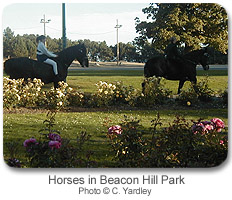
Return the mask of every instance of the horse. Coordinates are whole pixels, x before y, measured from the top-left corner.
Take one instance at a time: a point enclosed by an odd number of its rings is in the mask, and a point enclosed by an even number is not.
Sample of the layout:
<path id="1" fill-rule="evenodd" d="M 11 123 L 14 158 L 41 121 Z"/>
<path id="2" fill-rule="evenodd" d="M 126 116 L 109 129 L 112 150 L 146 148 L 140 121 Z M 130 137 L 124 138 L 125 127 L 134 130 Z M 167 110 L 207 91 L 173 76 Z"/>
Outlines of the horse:
<path id="1" fill-rule="evenodd" d="M 148 60 L 145 64 L 144 69 L 144 74 L 145 78 L 156 76 L 157 77 L 163 77 L 168 80 L 179 80 L 178 94 L 180 94 L 182 88 L 184 84 L 187 80 L 194 84 L 198 83 L 197 82 L 196 74 L 196 65 L 201 64 L 204 70 L 209 70 L 208 59 L 209 56 L 206 48 L 198 50 L 195 50 L 186 54 L 182 56 L 182 58 L 181 62 L 168 59 L 165 55 L 157 56 Z M 145 82 L 143 82 L 142 84 L 143 92 L 145 87 Z"/>
<path id="2" fill-rule="evenodd" d="M 54 58 L 50 58 L 57 62 L 58 74 L 58 76 L 55 76 L 52 66 L 45 63 L 42 63 L 35 60 L 24 57 L 15 58 L 9 59 L 4 62 L 4 70 L 6 74 L 10 76 L 11 79 L 15 79 L 24 78 L 24 80 L 28 80 L 28 78 L 35 79 L 33 78 L 41 79 L 41 81 L 45 83 L 45 84 L 53 82 L 54 83 L 54 87 L 57 88 L 58 87 L 58 83 L 59 81 L 63 81 L 66 79 L 67 75 L 68 68 L 75 59 L 78 60 L 82 67 L 88 67 L 89 65 L 85 47 L 83 44 L 79 44 L 74 46 L 69 47 L 58 53 L 58 56 Z"/>

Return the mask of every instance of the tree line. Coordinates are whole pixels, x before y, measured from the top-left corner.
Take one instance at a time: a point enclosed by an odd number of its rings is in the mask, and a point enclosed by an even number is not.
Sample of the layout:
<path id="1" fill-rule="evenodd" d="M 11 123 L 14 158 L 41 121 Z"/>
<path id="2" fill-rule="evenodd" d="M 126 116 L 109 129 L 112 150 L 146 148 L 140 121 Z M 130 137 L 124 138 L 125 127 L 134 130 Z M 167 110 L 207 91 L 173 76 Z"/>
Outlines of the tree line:
<path id="1" fill-rule="evenodd" d="M 119 43 L 120 50 L 119 59 L 130 62 L 144 62 L 148 59 L 156 55 L 163 54 L 165 49 L 169 42 L 169 38 L 175 36 L 179 42 L 179 47 L 182 51 L 184 53 L 201 48 L 203 46 L 207 46 L 210 54 L 210 63 L 226 64 L 228 61 L 228 19 L 227 14 L 224 8 L 217 4 L 209 3 L 193 3 L 171 4 L 167 3 L 155 4 L 152 3 L 142 11 L 147 15 L 147 21 L 142 21 L 138 18 L 135 19 L 135 30 L 140 35 L 132 41 L 127 43 Z M 8 26 L 3 33 L 3 51 L 4 57 L 29 57 L 35 59 L 36 57 L 36 47 L 37 49 L 36 39 L 37 35 L 32 34 L 16 35 L 14 33 Z M 108 46 L 105 41 L 101 42 L 91 41 L 87 39 L 74 41 L 67 39 L 67 47 L 82 43 L 87 47 L 88 56 L 90 61 L 112 61 L 116 60 L 116 45 L 112 46 Z M 51 38 L 47 35 L 47 46 L 50 51 L 59 52 L 62 50 L 62 39 Z"/>
<path id="2" fill-rule="evenodd" d="M 37 47 L 36 38 L 39 35 L 29 34 L 31 35 L 26 34 L 22 35 L 15 35 L 13 31 L 8 27 L 3 31 L 3 51 L 4 57 L 29 57 L 35 60 L 36 56 L 36 49 Z M 116 58 L 116 52 L 117 48 L 115 44 L 115 46 L 107 46 L 105 41 L 101 42 L 91 41 L 87 39 L 83 40 L 73 41 L 67 39 L 67 47 L 76 45 L 80 43 L 84 44 L 87 49 L 89 60 L 94 61 L 114 61 Z M 140 60 L 142 60 L 133 43 L 128 42 L 127 44 L 123 43 L 119 43 L 120 47 L 120 60 L 124 60 L 130 62 L 137 62 Z M 55 53 L 62 51 L 62 39 L 51 38 L 47 35 L 46 41 L 47 48 L 51 51 Z"/>

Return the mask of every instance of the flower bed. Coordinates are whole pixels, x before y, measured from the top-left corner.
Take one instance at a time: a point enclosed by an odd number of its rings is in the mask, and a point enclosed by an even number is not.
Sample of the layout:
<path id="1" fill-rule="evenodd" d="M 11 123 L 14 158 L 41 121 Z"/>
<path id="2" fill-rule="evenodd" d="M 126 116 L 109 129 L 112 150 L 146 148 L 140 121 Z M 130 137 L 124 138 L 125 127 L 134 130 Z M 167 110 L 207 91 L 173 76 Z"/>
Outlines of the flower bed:
<path id="1" fill-rule="evenodd" d="M 213 100 L 214 95 L 213 91 L 208 86 L 207 79 L 200 82 L 195 86 L 190 87 L 187 91 L 182 91 L 178 98 L 173 98 L 170 91 L 163 86 L 158 78 L 150 78 L 143 80 L 146 82 L 145 87 L 143 92 L 130 86 L 126 86 L 121 82 L 108 83 L 101 81 L 96 84 L 96 92 L 92 94 L 86 94 L 82 92 L 74 90 L 73 88 L 69 87 L 67 83 L 59 82 L 60 87 L 55 89 L 53 86 L 50 90 L 45 91 L 41 89 L 44 84 L 39 79 L 27 80 L 27 84 L 23 79 L 14 80 L 4 77 L 3 84 L 3 106 L 8 109 L 20 107 L 38 108 L 59 109 L 71 106 L 80 107 L 95 107 L 118 106 L 122 105 L 132 107 L 155 107 L 158 105 L 168 105 L 179 104 L 187 106 L 200 106 L 204 102 L 208 103 Z M 217 104 L 222 104 L 226 106 L 228 100 L 226 92 L 222 92 L 219 96 L 220 102 Z"/>
<path id="2" fill-rule="evenodd" d="M 182 117 L 177 116 L 167 127 L 163 127 L 162 120 L 158 113 L 156 118 L 151 121 L 151 125 L 149 130 L 145 129 L 140 123 L 139 119 L 125 116 L 119 125 L 111 124 L 111 121 L 104 121 L 104 124 L 107 129 L 105 136 L 105 143 L 108 144 L 107 151 L 109 152 L 104 158 L 104 162 L 99 163 L 94 158 L 95 151 L 91 151 L 93 143 L 93 141 L 90 141 L 91 136 L 87 133 L 83 131 L 78 135 L 75 141 L 71 143 L 63 134 L 54 129 L 56 112 L 49 111 L 47 118 L 44 122 L 44 128 L 39 130 L 39 134 L 29 138 L 25 138 L 24 142 L 19 145 L 24 147 L 24 152 L 19 152 L 14 142 L 6 144 L 4 144 L 4 148 L 8 149 L 9 154 L 5 159 L 9 166 L 16 167 L 69 167 L 142 167 L 214 167 L 219 165 L 227 158 L 228 144 L 227 130 L 223 121 L 218 118 L 214 118 L 208 121 L 202 120 L 195 121 L 187 120 Z M 18 159 L 23 155 L 24 158 L 22 162 Z M 102 142 L 97 144 L 101 149 Z"/>
<path id="3" fill-rule="evenodd" d="M 220 118 L 215 118 L 210 121 L 200 121 L 190 123 L 183 118 L 177 117 L 169 126 L 162 129 L 162 131 L 157 131 L 157 126 L 163 125 L 158 114 L 158 117 L 152 121 L 152 126 L 149 133 L 151 137 L 143 137 L 146 133 L 140 126 L 138 120 L 133 119 L 129 120 L 126 117 L 124 122 L 120 125 L 114 125 L 109 127 L 107 135 L 111 142 L 111 148 L 115 155 L 114 159 L 117 161 L 118 167 L 213 167 L 221 164 L 227 158 L 228 143 L 227 134 L 222 132 L 225 127 L 224 123 Z"/>

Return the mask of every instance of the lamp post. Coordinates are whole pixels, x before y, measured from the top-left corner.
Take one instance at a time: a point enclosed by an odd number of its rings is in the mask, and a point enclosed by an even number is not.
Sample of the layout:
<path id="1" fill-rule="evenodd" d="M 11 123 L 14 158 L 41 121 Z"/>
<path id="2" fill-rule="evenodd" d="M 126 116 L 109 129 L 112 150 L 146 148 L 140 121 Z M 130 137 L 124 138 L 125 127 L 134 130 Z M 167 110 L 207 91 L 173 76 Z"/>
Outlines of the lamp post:
<path id="1" fill-rule="evenodd" d="M 50 19 L 46 20 L 45 17 L 45 14 L 43 17 L 45 18 L 42 19 L 41 19 L 40 23 L 43 23 L 44 25 L 44 36 L 46 36 L 46 25 L 45 27 L 46 23 L 48 23 L 52 20 Z"/>
<path id="2" fill-rule="evenodd" d="M 66 28 L 65 13 L 65 3 L 62 3 L 62 39 L 63 43 L 62 41 L 63 45 L 62 48 L 65 49 L 66 47 Z"/>
<path id="3" fill-rule="evenodd" d="M 122 27 L 123 26 L 118 24 L 118 20 L 117 18 L 117 23 L 115 27 L 116 29 L 116 31 L 117 35 L 116 33 L 117 37 L 117 65 L 119 65 L 119 47 L 118 34 L 118 29 Z"/>

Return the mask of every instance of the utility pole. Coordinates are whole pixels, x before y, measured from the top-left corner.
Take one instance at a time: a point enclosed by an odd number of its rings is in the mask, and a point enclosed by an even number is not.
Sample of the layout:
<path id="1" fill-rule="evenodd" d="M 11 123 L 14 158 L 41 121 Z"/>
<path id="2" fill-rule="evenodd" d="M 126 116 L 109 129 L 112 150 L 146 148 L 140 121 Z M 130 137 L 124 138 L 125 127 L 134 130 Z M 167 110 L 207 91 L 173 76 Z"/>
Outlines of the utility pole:
<path id="1" fill-rule="evenodd" d="M 46 20 L 45 17 L 45 14 L 43 17 L 45 18 L 42 19 L 41 19 L 40 23 L 43 23 L 44 25 L 44 36 L 46 36 L 46 25 L 45 27 L 46 23 L 48 23 L 52 20 L 50 19 Z"/>
<path id="2" fill-rule="evenodd" d="M 62 42 L 63 40 L 62 44 L 63 42 L 62 48 L 65 49 L 66 47 L 66 30 L 65 15 L 65 3 L 62 3 Z"/>
<path id="3" fill-rule="evenodd" d="M 117 23 L 115 27 L 116 28 L 117 38 L 117 65 L 119 65 L 119 47 L 118 34 L 118 29 L 122 27 L 123 26 L 118 24 L 118 20 L 117 18 Z"/>

